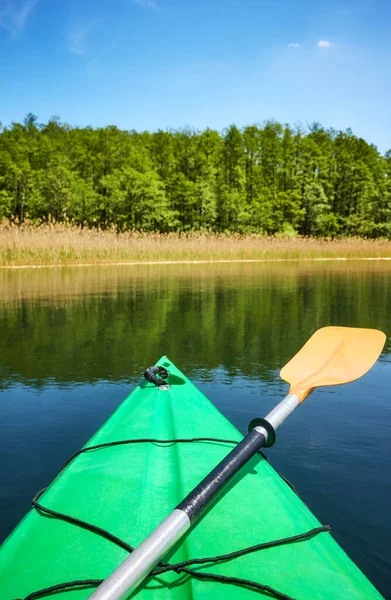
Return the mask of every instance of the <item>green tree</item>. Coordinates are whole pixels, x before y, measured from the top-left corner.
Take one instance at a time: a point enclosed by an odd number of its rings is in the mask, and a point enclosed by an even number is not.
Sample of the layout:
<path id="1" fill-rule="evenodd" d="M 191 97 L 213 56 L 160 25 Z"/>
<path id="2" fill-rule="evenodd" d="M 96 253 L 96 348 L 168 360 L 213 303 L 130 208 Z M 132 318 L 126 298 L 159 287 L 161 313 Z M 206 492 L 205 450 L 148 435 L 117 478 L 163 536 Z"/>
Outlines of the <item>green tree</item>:
<path id="1" fill-rule="evenodd" d="M 324 128 L 318 123 L 295 128 L 272 121 L 239 129 L 233 124 L 221 133 L 210 129 L 200 132 L 190 129 L 150 132 L 123 131 L 114 126 L 102 128 L 73 127 L 52 116 L 46 124 L 39 124 L 36 116 L 29 113 L 22 123 L 13 123 L 8 127 L 0 126 L 0 218 L 14 218 L 21 223 L 27 214 L 31 219 L 46 219 L 50 213 L 58 220 L 69 218 L 82 226 L 153 231 L 176 231 L 205 230 L 274 234 L 283 231 L 317 236 L 358 235 L 370 237 L 391 236 L 391 151 L 382 156 L 374 146 L 357 137 L 349 130 L 342 132 Z"/>

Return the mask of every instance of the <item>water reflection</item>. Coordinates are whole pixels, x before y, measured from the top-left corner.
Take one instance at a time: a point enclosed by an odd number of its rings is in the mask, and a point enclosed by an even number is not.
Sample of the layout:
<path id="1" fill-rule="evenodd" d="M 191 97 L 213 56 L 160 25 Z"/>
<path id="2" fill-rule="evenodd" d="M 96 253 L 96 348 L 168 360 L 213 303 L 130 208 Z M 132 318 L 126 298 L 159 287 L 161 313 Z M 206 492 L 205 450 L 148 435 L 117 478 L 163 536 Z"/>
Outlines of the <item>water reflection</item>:
<path id="1" fill-rule="evenodd" d="M 342 263 L 282 263 L 148 266 L 12 270 L 0 271 L 1 298 L 0 305 L 0 380 L 3 388 L 18 380 L 38 388 L 50 381 L 61 384 L 107 381 L 132 381 L 162 354 L 167 354 L 190 375 L 209 378 L 211 373 L 220 368 L 229 382 L 239 376 L 273 382 L 277 371 L 317 328 L 329 324 L 374 327 L 390 332 L 391 270 L 387 263 L 346 262 Z"/>

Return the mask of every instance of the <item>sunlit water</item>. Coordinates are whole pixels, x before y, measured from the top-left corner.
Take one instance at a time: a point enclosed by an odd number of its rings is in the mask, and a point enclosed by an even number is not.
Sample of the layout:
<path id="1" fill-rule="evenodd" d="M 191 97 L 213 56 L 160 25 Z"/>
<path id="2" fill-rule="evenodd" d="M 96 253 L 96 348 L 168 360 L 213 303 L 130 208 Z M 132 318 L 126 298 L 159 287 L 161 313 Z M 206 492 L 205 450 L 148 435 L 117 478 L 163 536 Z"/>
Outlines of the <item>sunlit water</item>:
<path id="1" fill-rule="evenodd" d="M 391 267 L 383 263 L 347 262 L 341 263 L 293 263 L 75 268 L 0 271 L 0 539 L 5 537 L 28 509 L 33 494 L 50 483 L 67 457 L 81 447 L 141 379 L 143 371 L 166 353 L 244 434 L 252 417 L 264 415 L 288 391 L 277 372 L 318 327 L 331 324 L 379 328 L 391 334 Z M 315 392 L 279 431 L 277 444 L 267 453 L 275 467 L 290 479 L 320 521 L 331 525 L 335 538 L 384 595 L 391 599 L 391 457 L 390 346 L 388 342 L 379 362 L 364 378 L 350 385 Z M 258 498 L 261 515 L 263 498 Z"/>

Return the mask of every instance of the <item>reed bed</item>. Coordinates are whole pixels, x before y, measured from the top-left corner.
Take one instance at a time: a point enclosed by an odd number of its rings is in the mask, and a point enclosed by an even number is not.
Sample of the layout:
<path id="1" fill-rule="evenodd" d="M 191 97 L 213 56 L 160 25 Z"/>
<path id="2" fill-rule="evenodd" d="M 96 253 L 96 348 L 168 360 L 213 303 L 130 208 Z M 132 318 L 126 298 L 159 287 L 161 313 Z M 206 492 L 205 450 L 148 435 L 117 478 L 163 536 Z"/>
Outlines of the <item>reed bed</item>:
<path id="1" fill-rule="evenodd" d="M 268 237 L 254 234 L 248 235 L 193 232 L 187 234 L 171 233 L 167 234 L 134 232 L 117 233 L 113 230 L 83 229 L 70 224 L 49 222 L 37 226 L 28 222 L 20 225 L 4 221 L 0 223 L 0 267 L 59 265 L 73 265 L 115 263 L 187 261 L 280 260 L 300 260 L 336 258 L 391 258 L 391 242 L 385 239 L 371 240 L 355 238 L 348 238 L 333 240 L 280 236 Z"/>

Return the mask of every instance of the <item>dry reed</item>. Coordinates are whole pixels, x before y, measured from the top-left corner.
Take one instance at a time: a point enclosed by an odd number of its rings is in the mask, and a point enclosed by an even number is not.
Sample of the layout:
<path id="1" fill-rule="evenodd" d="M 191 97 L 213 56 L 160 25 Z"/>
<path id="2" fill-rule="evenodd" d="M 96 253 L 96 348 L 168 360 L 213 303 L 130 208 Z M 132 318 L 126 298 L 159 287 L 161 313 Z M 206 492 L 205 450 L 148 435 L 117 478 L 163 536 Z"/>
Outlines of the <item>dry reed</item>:
<path id="1" fill-rule="evenodd" d="M 36 226 L 29 222 L 20 225 L 4 221 L 0 225 L 0 266 L 10 267 L 15 266 L 68 265 L 166 261 L 270 260 L 338 258 L 391 258 L 391 242 L 385 239 L 375 240 L 367 240 L 356 238 L 347 238 L 339 240 L 322 240 L 313 238 L 287 237 L 280 236 L 268 237 L 257 235 L 219 234 L 195 232 L 184 234 L 173 233 L 167 234 L 131 232 L 119 233 L 97 229 L 82 229 L 73 225 L 50 222 Z"/>

